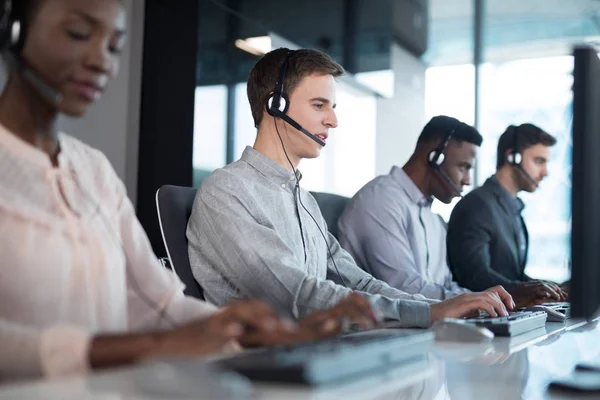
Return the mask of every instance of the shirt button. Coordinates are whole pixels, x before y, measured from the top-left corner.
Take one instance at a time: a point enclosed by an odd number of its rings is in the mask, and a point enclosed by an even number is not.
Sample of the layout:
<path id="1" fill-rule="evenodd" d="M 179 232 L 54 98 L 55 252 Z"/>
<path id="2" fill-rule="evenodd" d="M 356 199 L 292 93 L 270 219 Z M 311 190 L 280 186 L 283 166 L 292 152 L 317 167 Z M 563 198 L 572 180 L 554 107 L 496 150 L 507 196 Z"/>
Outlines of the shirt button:
<path id="1" fill-rule="evenodd" d="M 290 177 L 290 181 L 292 181 L 296 178 L 293 176 L 292 176 Z"/>
<path id="2" fill-rule="evenodd" d="M 281 184 L 282 189 L 283 188 L 286 188 L 286 184 Z"/>

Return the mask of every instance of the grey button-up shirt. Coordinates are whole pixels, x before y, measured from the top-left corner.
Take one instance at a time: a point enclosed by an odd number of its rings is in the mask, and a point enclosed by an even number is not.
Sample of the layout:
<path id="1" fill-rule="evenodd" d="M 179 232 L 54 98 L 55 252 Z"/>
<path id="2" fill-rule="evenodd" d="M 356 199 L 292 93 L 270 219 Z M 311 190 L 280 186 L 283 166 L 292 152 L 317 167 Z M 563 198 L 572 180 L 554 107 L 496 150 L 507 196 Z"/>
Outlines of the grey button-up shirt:
<path id="1" fill-rule="evenodd" d="M 207 300 L 221 306 L 232 300 L 248 297 L 259 298 L 270 304 L 278 311 L 297 318 L 332 307 L 354 290 L 366 293 L 369 299 L 387 318 L 400 320 L 403 326 L 428 327 L 430 323 L 429 301 L 422 296 L 413 296 L 393 288 L 360 269 L 349 254 L 341 248 L 335 238 L 328 232 L 325 221 L 315 200 L 309 192 L 299 189 L 303 204 L 312 215 L 327 238 L 326 244 L 315 223 L 301 206 L 299 207 L 306 247 L 305 256 L 295 205 L 296 181 L 291 170 L 279 164 L 248 146 L 239 160 L 212 173 L 203 183 L 196 197 L 187 231 L 189 257 L 194 275 L 204 291 Z M 343 287 L 327 251 L 328 244 L 341 276 L 348 287 Z"/>
<path id="2" fill-rule="evenodd" d="M 339 220 L 340 242 L 342 247 L 349 251 L 359 265 L 375 277 L 404 292 L 415 294 L 419 293 L 429 298 L 438 299 L 447 299 L 470 291 L 457 285 L 452 279 L 452 275 L 446 260 L 446 225 L 440 216 L 431 211 L 431 199 L 425 197 L 402 168 L 394 166 L 388 175 L 379 176 L 363 187 L 353 198 Z"/>

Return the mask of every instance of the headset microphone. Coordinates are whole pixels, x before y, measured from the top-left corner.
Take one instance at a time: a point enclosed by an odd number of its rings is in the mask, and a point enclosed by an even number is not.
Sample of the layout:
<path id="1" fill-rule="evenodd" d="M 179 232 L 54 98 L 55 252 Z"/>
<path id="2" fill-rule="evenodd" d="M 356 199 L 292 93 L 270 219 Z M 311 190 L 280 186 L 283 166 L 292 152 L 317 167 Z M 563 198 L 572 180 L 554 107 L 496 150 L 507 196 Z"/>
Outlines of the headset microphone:
<path id="1" fill-rule="evenodd" d="M 271 116 L 280 118 L 284 121 L 310 138 L 321 146 L 323 147 L 327 144 L 316 136 L 304 128 L 296 121 L 287 115 L 287 111 L 289 108 L 289 97 L 284 90 L 284 81 L 290 58 L 293 54 L 295 52 L 289 49 L 280 69 L 273 93 L 268 97 L 266 107 L 267 111 Z"/>
<path id="2" fill-rule="evenodd" d="M 305 129 L 299 124 L 294 120 L 286 114 L 285 114 L 278 110 L 274 111 L 274 116 L 281 118 L 281 119 L 313 140 L 320 145 L 324 147 L 327 144 L 315 135 L 311 133 Z"/>
<path id="3" fill-rule="evenodd" d="M 454 190 L 458 197 L 463 198 L 462 193 L 460 189 L 457 186 L 450 178 L 445 171 L 443 167 L 439 166 L 438 171 L 440 175 L 447 183 Z"/>
<path id="4" fill-rule="evenodd" d="M 50 101 L 54 104 L 58 104 L 62 101 L 63 97 L 61 92 L 54 89 L 49 85 L 45 83 L 39 75 L 33 71 L 33 69 L 27 66 L 25 62 L 10 50 L 5 53 L 5 58 L 12 67 L 21 74 L 22 77 L 24 78 L 41 93 L 43 97 Z"/>
<path id="5" fill-rule="evenodd" d="M 520 163 L 519 165 L 515 165 L 515 166 L 522 174 L 525 178 L 537 188 L 539 188 L 539 186 L 537 182 L 528 174 L 522 166 Z"/>

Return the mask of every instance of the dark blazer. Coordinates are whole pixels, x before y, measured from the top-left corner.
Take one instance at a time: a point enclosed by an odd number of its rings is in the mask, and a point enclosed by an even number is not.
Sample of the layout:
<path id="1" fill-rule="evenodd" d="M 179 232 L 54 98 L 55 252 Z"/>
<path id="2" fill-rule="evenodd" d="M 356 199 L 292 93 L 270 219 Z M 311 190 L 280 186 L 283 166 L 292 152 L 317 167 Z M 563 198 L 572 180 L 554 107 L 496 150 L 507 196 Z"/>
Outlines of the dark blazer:
<path id="1" fill-rule="evenodd" d="M 512 287 L 521 282 L 529 280 L 524 273 L 527 256 L 527 249 L 523 260 L 519 259 L 517 219 L 509 201 L 498 182 L 488 178 L 485 184 L 469 193 L 455 206 L 449 222 L 447 236 L 447 249 L 449 266 L 458 284 L 474 291 L 481 291 L 496 285 L 502 285 L 508 288 Z M 519 215 L 520 222 L 523 226 L 527 247 L 529 239 L 524 222 Z"/>

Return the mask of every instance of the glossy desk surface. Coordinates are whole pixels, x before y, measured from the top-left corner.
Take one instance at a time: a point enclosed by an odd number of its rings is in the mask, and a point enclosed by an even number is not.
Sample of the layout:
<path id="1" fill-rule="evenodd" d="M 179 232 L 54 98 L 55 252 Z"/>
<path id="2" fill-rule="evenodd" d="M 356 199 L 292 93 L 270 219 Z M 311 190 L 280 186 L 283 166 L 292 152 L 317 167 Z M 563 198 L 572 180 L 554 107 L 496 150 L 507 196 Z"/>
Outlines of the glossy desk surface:
<path id="1" fill-rule="evenodd" d="M 584 394 L 559 391 L 547 387 L 553 379 L 569 376 L 577 363 L 600 357 L 600 327 L 598 322 L 580 322 L 570 321 L 566 324 L 548 323 L 545 328 L 511 338 L 496 338 L 489 344 L 475 344 L 440 342 L 434 344 L 427 360 L 416 366 L 404 366 L 364 378 L 322 388 L 263 384 L 251 385 L 245 381 L 221 376 L 221 380 L 236 389 L 229 392 L 211 389 L 219 379 L 210 374 L 195 379 L 183 381 L 164 370 L 140 367 L 63 381 L 33 383 L 0 387 L 0 399 L 144 399 L 167 398 L 217 398 L 221 397 L 271 399 L 424 399 L 479 399 L 565 399 L 600 398 L 600 393 Z M 176 387 L 182 393 L 173 392 Z"/>

